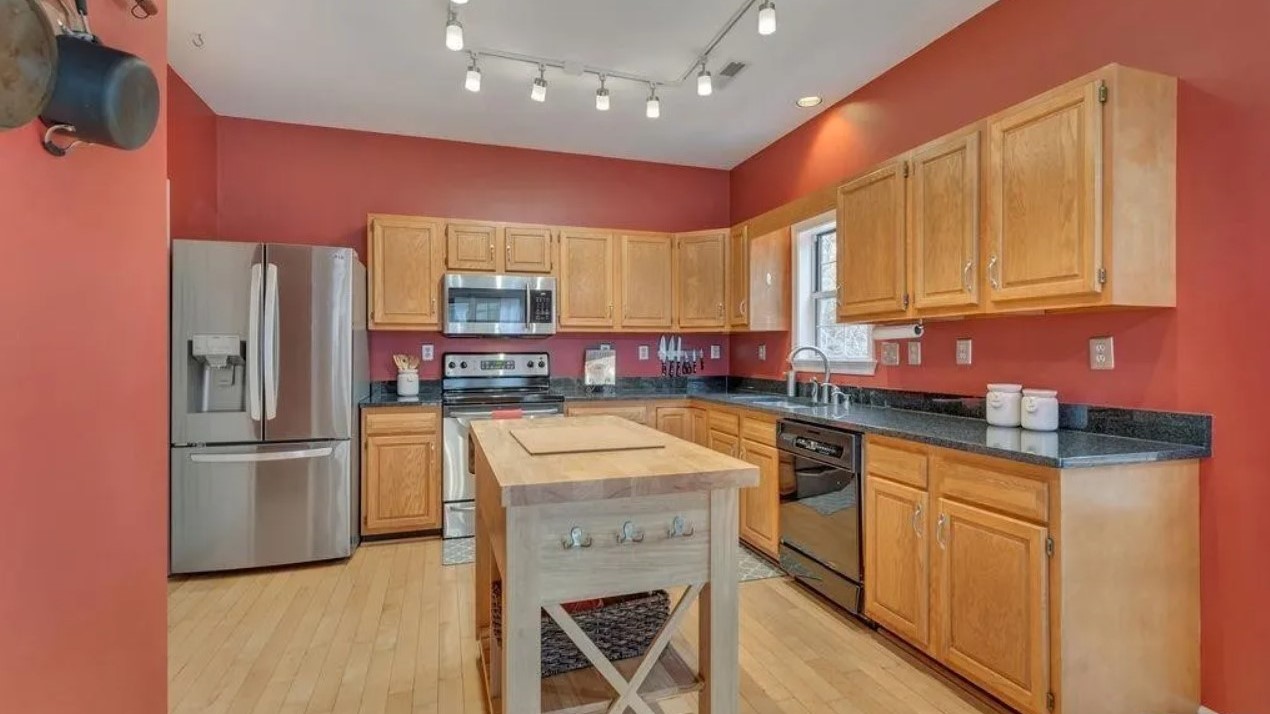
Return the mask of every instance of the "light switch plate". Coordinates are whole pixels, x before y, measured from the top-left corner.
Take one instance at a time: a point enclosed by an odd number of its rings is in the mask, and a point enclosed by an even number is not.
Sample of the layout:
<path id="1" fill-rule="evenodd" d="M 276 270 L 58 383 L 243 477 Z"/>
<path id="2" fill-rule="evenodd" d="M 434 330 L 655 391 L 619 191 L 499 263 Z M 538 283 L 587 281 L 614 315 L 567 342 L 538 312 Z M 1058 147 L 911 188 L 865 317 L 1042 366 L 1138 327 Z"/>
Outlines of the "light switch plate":
<path id="1" fill-rule="evenodd" d="M 710 359 L 717 359 L 721 358 L 721 346 L 717 345 L 710 345 Z"/>
<path id="2" fill-rule="evenodd" d="M 1089 344 L 1090 370 L 1113 370 L 1115 366 L 1114 353 L 1114 344 L 1112 336 L 1090 338 Z"/>
<path id="3" fill-rule="evenodd" d="M 760 361 L 765 361 L 767 358 L 767 349 L 765 344 L 760 344 L 758 348 L 758 357 Z"/>
<path id="4" fill-rule="evenodd" d="M 884 342 L 882 345 L 882 353 L 881 360 L 883 365 L 888 366 L 896 366 L 900 364 L 900 353 L 899 344 L 895 342 Z"/>
<path id="5" fill-rule="evenodd" d="M 922 361 L 921 341 L 909 341 L 907 344 L 907 363 L 911 366 L 920 366 Z"/>
<path id="6" fill-rule="evenodd" d="M 434 345 L 430 344 L 423 344 L 421 348 L 421 357 L 423 361 L 432 361 L 434 358 Z"/>
<path id="7" fill-rule="evenodd" d="M 649 346 L 645 345 L 638 345 L 638 360 L 644 361 L 649 359 Z"/>
<path id="8" fill-rule="evenodd" d="M 972 365 L 972 340 L 963 338 L 956 341 L 956 365 Z"/>

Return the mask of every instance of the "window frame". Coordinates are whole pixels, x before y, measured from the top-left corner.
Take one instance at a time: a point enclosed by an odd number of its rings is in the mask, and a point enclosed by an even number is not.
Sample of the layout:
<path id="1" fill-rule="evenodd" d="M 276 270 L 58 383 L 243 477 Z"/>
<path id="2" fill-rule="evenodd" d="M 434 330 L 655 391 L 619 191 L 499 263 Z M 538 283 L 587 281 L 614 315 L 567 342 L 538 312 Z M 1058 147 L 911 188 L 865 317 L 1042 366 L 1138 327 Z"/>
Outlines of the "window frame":
<path id="1" fill-rule="evenodd" d="M 819 239 L 829 232 L 836 232 L 836 213 L 830 212 L 795 225 L 792 231 L 793 291 L 793 314 L 791 324 L 791 347 L 802 345 L 818 345 L 817 334 L 818 300 L 836 298 L 837 290 L 818 290 L 820 261 L 819 250 Z M 865 359 L 830 359 L 830 373 L 871 376 L 876 374 L 877 360 L 871 324 L 863 324 L 868 330 L 869 357 Z M 806 351 L 792 362 L 797 371 L 818 372 L 823 369 L 823 362 Z"/>

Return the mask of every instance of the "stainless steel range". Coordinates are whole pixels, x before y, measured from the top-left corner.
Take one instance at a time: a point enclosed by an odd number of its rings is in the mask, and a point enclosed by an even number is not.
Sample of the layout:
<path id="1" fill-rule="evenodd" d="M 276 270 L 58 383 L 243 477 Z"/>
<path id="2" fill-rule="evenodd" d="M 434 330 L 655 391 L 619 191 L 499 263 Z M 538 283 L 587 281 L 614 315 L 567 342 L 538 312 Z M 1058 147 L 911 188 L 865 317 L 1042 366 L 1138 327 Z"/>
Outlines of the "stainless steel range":
<path id="1" fill-rule="evenodd" d="M 545 353 L 448 353 L 443 356 L 442 398 L 444 447 L 443 492 L 443 538 L 469 537 L 475 534 L 475 481 L 473 460 L 469 446 L 470 423 L 476 420 L 504 418 L 539 418 L 564 416 L 563 397 L 550 391 L 550 356 Z"/>

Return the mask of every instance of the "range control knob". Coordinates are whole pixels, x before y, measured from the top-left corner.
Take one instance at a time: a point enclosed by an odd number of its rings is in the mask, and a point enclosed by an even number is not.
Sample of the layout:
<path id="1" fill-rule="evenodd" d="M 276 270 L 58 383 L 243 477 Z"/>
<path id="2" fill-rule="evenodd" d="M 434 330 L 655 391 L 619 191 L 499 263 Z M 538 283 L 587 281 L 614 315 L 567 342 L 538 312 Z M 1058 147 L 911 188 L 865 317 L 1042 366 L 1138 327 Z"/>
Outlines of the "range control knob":
<path id="1" fill-rule="evenodd" d="M 545 368 L 546 366 L 546 362 L 541 360 L 538 363 L 538 367 L 541 368 Z"/>
<path id="2" fill-rule="evenodd" d="M 464 361 L 460 363 L 460 368 L 465 369 L 468 367 L 468 362 Z"/>
<path id="3" fill-rule="evenodd" d="M 456 363 L 454 361 L 450 361 L 449 363 L 448 361 L 448 368 L 453 369 L 456 367 Z"/>
<path id="4" fill-rule="evenodd" d="M 532 360 L 526 362 L 526 366 L 527 368 L 531 368 L 533 367 L 533 363 Z"/>

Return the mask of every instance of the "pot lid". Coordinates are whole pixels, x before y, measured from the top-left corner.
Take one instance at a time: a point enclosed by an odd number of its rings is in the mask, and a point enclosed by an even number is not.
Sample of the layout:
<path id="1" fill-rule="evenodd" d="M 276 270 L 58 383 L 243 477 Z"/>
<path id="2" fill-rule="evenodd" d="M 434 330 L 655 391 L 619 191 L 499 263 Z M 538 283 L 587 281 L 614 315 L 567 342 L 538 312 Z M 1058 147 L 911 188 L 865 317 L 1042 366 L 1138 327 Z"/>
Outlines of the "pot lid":
<path id="1" fill-rule="evenodd" d="M 55 81 L 58 57 L 53 26 L 38 0 L 0 0 L 0 129 L 15 128 L 26 124 L 38 116 L 51 97 Z"/>

